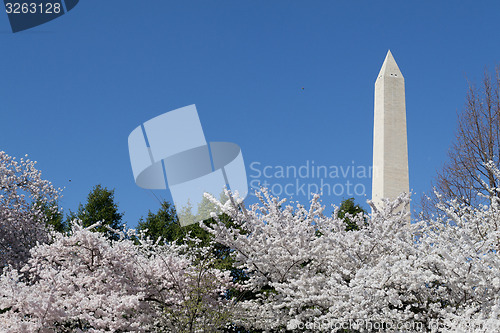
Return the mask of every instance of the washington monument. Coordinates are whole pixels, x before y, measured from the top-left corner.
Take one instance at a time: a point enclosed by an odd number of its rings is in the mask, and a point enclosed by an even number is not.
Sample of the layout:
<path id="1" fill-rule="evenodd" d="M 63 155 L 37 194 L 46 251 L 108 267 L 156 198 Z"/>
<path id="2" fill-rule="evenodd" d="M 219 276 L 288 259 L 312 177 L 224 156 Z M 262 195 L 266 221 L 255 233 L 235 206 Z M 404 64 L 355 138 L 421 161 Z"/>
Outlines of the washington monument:
<path id="1" fill-rule="evenodd" d="M 406 116 L 404 78 L 389 50 L 375 83 L 374 116 L 373 170 L 372 187 L 372 200 L 376 206 L 380 207 L 382 198 L 394 199 L 404 192 L 409 193 L 409 179 L 408 162 Z"/>

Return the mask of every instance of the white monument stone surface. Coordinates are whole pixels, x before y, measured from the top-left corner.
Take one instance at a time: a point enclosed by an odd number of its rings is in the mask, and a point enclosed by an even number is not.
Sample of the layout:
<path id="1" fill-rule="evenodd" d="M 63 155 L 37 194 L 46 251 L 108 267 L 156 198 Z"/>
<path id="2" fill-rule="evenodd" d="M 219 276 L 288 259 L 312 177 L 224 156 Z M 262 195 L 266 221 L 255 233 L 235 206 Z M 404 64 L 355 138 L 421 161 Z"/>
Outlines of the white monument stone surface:
<path id="1" fill-rule="evenodd" d="M 374 120 L 372 199 L 376 206 L 380 207 L 382 198 L 394 199 L 403 192 L 409 193 L 409 178 L 408 161 L 406 115 L 404 78 L 392 54 L 389 50 L 375 83 Z"/>

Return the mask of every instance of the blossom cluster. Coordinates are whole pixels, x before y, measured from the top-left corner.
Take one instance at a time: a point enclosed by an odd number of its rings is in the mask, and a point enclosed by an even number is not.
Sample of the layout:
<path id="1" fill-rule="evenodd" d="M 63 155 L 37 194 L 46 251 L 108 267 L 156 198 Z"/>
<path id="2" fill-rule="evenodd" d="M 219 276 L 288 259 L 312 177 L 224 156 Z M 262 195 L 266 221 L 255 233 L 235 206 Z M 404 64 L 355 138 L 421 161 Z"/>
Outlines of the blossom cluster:
<path id="1" fill-rule="evenodd" d="M 0 326 L 3 332 L 56 332 L 65 330 L 92 332 L 140 332 L 160 330 L 174 332 L 193 332 L 198 327 L 216 327 L 222 325 L 226 319 L 230 304 L 223 295 L 231 285 L 230 273 L 212 268 L 208 250 L 202 249 L 196 255 L 185 246 L 172 244 L 163 245 L 130 231 L 119 240 L 110 240 L 101 233 L 91 231 L 96 225 L 86 228 L 75 222 L 69 235 L 54 234 L 54 240 L 49 244 L 38 245 L 31 250 L 31 257 L 26 265 L 19 270 L 8 267 L 0 278 Z M 201 263 L 199 257 L 205 258 Z"/>
<path id="2" fill-rule="evenodd" d="M 244 287 L 255 296 L 238 304 L 236 310 L 239 324 L 249 328 L 277 331 L 286 328 L 287 324 L 300 322 L 305 327 L 323 328 L 328 331 L 354 320 L 408 324 L 421 327 L 424 331 L 455 332 L 458 327 L 476 332 L 500 331 L 500 198 L 491 196 L 491 205 L 475 209 L 450 202 L 446 214 L 431 220 L 409 222 L 407 209 L 410 201 L 410 195 L 403 195 L 393 201 L 385 200 L 381 210 L 372 204 L 372 216 L 352 216 L 359 229 L 346 231 L 345 222 L 337 216 L 338 209 L 332 216 L 326 216 L 318 195 L 313 198 L 308 209 L 301 205 L 286 205 L 286 201 L 273 197 L 265 189 L 259 194 L 260 202 L 246 209 L 238 198 L 219 204 L 219 208 L 233 219 L 235 227 L 219 222 L 212 226 L 203 226 L 217 241 L 235 250 L 234 256 L 238 266 L 247 272 L 249 278 Z"/>
<path id="3" fill-rule="evenodd" d="M 60 194 L 60 189 L 55 189 L 49 181 L 42 179 L 40 171 L 35 168 L 36 162 L 22 157 L 19 161 L 0 150 L 0 268 L 9 265 L 20 267 L 29 257 L 29 250 L 39 242 L 47 242 L 49 236 L 44 208 L 51 209 L 50 204 L 56 201 Z"/>

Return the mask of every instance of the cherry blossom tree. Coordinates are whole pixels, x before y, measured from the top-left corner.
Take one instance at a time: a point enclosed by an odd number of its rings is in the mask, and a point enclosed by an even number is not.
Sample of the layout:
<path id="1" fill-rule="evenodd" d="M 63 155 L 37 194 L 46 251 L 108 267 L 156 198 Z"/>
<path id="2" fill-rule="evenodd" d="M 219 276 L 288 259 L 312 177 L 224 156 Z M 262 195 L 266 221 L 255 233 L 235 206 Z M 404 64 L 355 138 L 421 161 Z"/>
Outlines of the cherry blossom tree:
<path id="1" fill-rule="evenodd" d="M 225 291 L 232 286 L 229 273 L 211 268 L 210 250 L 206 248 L 196 249 L 205 253 L 203 261 L 198 260 L 200 253 L 193 253 L 192 249 L 174 244 L 160 245 L 129 230 L 127 235 L 122 234 L 120 240 L 111 241 L 101 233 L 91 232 L 98 224 L 85 228 L 74 222 L 70 235 L 55 234 L 53 243 L 36 245 L 31 251 L 31 257 L 26 265 L 19 271 L 15 269 L 6 269 L 0 280 L 0 327 L 2 332 L 118 332 L 145 332 L 149 331 L 184 332 L 213 331 L 229 322 L 230 303 L 224 296 Z"/>
<path id="2" fill-rule="evenodd" d="M 357 326 L 358 331 L 368 331 L 367 322 L 384 325 L 384 330 L 398 329 L 452 331 L 454 327 L 469 325 L 472 318 L 484 324 L 484 332 L 498 331 L 500 327 L 499 297 L 500 291 L 500 266 L 499 249 L 500 203 L 495 201 L 479 210 L 459 205 L 456 201 L 450 203 L 449 215 L 440 219 L 409 224 L 404 211 L 397 208 L 409 205 L 410 197 L 403 195 L 393 202 L 385 201 L 384 209 L 378 210 L 372 205 L 373 213 L 366 225 L 363 215 L 353 219 L 360 229 L 346 231 L 344 222 L 338 216 L 338 208 L 333 217 L 325 216 L 318 196 L 314 197 L 308 209 L 301 205 L 286 205 L 286 201 L 274 198 L 264 188 L 259 196 L 260 202 L 247 209 L 237 197 L 218 207 L 234 220 L 239 229 L 227 227 L 224 223 L 203 227 L 214 235 L 215 240 L 233 249 L 236 262 L 249 275 L 245 288 L 256 296 L 237 305 L 238 323 L 246 327 L 267 330 L 281 330 L 302 323 L 305 328 L 330 330 L 362 321 L 365 325 Z M 458 208 L 462 214 L 455 214 Z"/>
<path id="3" fill-rule="evenodd" d="M 22 266 L 29 257 L 29 250 L 39 242 L 43 243 L 49 240 L 49 229 L 47 225 L 47 210 L 53 211 L 57 209 L 56 202 L 61 191 L 53 187 L 50 182 L 41 178 L 41 172 L 35 168 L 36 162 L 22 158 L 18 161 L 0 150 L 0 270 L 7 265 L 18 267 Z"/>

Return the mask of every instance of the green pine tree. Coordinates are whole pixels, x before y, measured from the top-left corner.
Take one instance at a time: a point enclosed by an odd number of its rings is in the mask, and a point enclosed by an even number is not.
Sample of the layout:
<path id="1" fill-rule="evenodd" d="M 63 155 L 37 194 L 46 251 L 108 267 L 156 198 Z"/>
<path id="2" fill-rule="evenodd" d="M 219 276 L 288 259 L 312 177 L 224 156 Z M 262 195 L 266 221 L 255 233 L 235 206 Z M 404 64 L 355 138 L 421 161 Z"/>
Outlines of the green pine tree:
<path id="1" fill-rule="evenodd" d="M 359 230 L 359 226 L 350 218 L 360 214 L 366 214 L 367 212 L 360 205 L 355 203 L 354 198 L 350 198 L 343 200 L 339 208 L 338 215 L 339 218 L 343 219 L 346 224 L 346 231 L 355 230 Z"/>
<path id="2" fill-rule="evenodd" d="M 82 225 L 86 227 L 101 221 L 102 225 L 96 228 L 95 231 L 104 233 L 111 239 L 118 239 L 118 235 L 108 230 L 107 227 L 117 230 L 123 230 L 123 225 L 122 221 L 123 213 L 118 213 L 118 206 L 114 199 L 114 189 L 110 190 L 99 185 L 93 187 L 87 198 L 87 203 L 84 205 L 80 204 L 77 212 L 75 213 L 70 211 L 67 219 L 69 220 L 78 219 L 82 221 Z"/>

